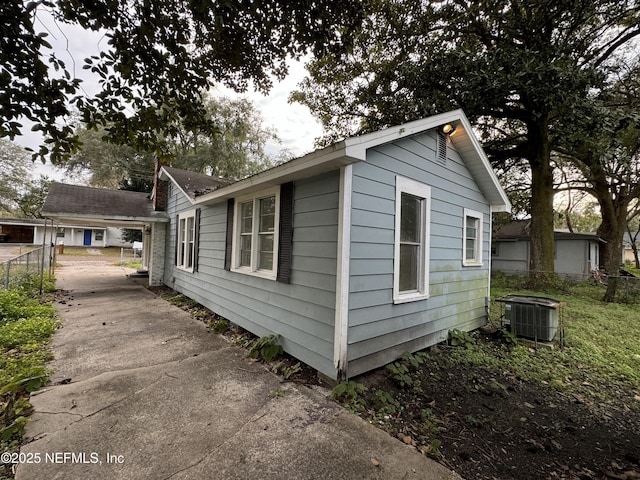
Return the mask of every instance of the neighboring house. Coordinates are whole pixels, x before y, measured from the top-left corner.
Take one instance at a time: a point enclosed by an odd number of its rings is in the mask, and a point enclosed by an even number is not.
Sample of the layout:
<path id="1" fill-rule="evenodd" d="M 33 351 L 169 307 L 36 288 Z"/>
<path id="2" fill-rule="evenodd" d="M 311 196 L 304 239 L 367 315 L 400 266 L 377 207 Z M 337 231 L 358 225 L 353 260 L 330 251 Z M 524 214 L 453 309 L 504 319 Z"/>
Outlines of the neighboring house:
<path id="1" fill-rule="evenodd" d="M 131 247 L 131 243 L 123 241 L 121 237 L 123 231 L 119 228 L 90 225 L 64 224 L 53 224 L 42 219 L 20 219 L 0 218 L 0 243 L 13 243 L 42 245 L 44 236 L 45 243 L 63 243 L 67 246 L 122 247 Z"/>
<path id="2" fill-rule="evenodd" d="M 157 211 L 166 208 L 169 224 L 150 222 L 152 251 L 150 283 L 164 283 L 259 336 L 276 334 L 284 350 L 333 379 L 352 377 L 385 364 L 408 352 L 416 351 L 446 340 L 450 329 L 472 330 L 486 323 L 489 291 L 491 214 L 511 207 L 465 115 L 458 110 L 358 137 L 348 139 L 234 183 L 169 167 L 159 167 L 153 199 Z M 449 135 L 442 134 L 444 125 L 456 127 Z"/>
<path id="3" fill-rule="evenodd" d="M 59 226 L 54 243 L 58 244 L 62 241 L 66 245 L 89 245 L 90 240 L 92 246 L 110 246 L 107 235 L 111 231 L 115 232 L 122 228 L 139 229 L 143 231 L 144 246 L 142 259 L 143 267 L 151 270 L 152 226 L 160 225 L 155 232 L 163 232 L 163 223 L 168 221 L 166 214 L 157 210 L 147 193 L 125 191 L 64 184 L 53 181 L 42 209 L 42 215 L 54 220 L 54 226 Z M 164 240 L 156 235 L 156 242 L 163 244 Z M 163 259 L 159 258 L 156 263 L 162 264 Z M 101 231 L 105 232 L 99 241 Z M 64 225 L 76 225 L 71 228 Z"/>
<path id="4" fill-rule="evenodd" d="M 601 238 L 594 234 L 586 233 L 574 233 L 563 231 L 554 231 L 555 244 L 554 259 L 555 274 L 566 276 L 579 280 L 583 280 L 589 277 L 593 271 L 599 269 L 600 245 L 605 243 Z M 520 220 L 508 224 L 502 227 L 494 234 L 492 242 L 491 268 L 493 272 L 502 272 L 509 275 L 517 274 L 526 275 L 529 271 L 530 249 L 530 220 Z"/>

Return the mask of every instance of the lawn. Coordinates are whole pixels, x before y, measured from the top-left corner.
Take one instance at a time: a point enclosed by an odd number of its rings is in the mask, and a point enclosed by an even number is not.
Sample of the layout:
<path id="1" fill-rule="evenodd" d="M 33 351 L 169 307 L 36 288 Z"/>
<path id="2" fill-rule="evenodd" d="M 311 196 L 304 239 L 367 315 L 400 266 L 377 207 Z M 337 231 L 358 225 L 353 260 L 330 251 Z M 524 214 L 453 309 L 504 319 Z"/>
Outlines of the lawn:
<path id="1" fill-rule="evenodd" d="M 492 282 L 492 323 L 499 328 L 502 305 L 494 299 L 509 293 L 539 295 L 556 298 L 567 304 L 562 311 L 566 342 L 565 348 L 536 348 L 530 343 L 517 340 L 507 331 L 486 329 L 472 334 L 452 332 L 449 343 L 414 354 L 409 354 L 384 368 L 339 385 L 334 391 L 335 397 L 350 410 L 454 470 L 467 479 L 610 478 L 640 478 L 640 308 L 636 305 L 601 303 L 604 286 L 586 283 L 549 292 L 534 292 L 520 289 L 518 284 L 499 278 Z"/>

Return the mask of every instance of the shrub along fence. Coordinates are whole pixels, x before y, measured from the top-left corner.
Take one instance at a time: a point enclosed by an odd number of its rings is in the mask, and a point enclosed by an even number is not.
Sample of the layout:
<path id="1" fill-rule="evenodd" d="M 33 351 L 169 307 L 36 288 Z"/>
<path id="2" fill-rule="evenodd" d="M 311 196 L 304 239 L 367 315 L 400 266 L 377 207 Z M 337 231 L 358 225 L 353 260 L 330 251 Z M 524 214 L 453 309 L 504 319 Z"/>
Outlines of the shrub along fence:
<path id="1" fill-rule="evenodd" d="M 0 288 L 7 290 L 11 289 L 13 285 L 21 283 L 26 278 L 38 274 L 42 280 L 46 271 L 50 272 L 54 264 L 53 257 L 55 253 L 54 249 L 49 245 L 44 247 L 40 247 L 17 256 L 0 264 Z"/>

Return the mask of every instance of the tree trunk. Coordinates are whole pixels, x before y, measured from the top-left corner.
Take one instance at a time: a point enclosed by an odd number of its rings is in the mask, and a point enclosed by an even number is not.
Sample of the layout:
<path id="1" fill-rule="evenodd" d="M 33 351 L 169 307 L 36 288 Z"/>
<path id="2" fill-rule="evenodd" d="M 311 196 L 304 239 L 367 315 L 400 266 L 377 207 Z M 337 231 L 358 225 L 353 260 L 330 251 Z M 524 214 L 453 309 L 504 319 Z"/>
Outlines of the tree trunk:
<path id="1" fill-rule="evenodd" d="M 602 222 L 598 229 L 599 236 L 607 243 L 603 245 L 603 259 L 605 272 L 607 273 L 607 290 L 602 300 L 606 302 L 614 302 L 619 286 L 619 271 L 622 260 L 622 249 L 624 234 L 626 227 L 626 221 L 628 201 L 617 201 L 610 197 L 599 199 L 602 217 Z"/>
<path id="2" fill-rule="evenodd" d="M 547 123 L 542 121 L 529 126 L 530 138 L 533 154 L 529 160 L 532 173 L 531 198 L 530 211 L 531 215 L 530 238 L 531 249 L 529 267 L 530 287 L 535 289 L 544 288 L 554 274 L 554 242 L 553 199 L 554 195 L 553 184 L 553 171 L 550 160 L 550 144 Z"/>
<path id="3" fill-rule="evenodd" d="M 636 269 L 640 269 L 640 257 L 637 243 L 638 237 L 640 233 L 640 224 L 638 230 L 635 234 L 632 234 L 629 225 L 629 220 L 627 223 L 627 232 L 629 236 L 630 243 L 630 247 L 632 251 L 634 259 Z"/>

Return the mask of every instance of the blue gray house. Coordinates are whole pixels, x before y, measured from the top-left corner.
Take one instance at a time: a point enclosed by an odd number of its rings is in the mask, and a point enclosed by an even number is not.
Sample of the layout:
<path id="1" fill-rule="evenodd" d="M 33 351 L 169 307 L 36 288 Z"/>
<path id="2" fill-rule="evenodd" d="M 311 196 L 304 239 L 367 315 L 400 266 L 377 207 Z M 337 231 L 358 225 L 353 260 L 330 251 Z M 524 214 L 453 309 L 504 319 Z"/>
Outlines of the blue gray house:
<path id="1" fill-rule="evenodd" d="M 566 231 L 556 230 L 554 234 L 554 272 L 562 277 L 580 281 L 590 278 L 593 271 L 599 270 L 601 245 L 607 243 L 596 234 L 592 233 L 575 233 Z M 529 274 L 530 250 L 530 220 L 517 220 L 501 227 L 494 235 L 492 241 L 492 252 L 491 266 L 493 272 L 501 272 L 508 275 L 525 275 Z"/>
<path id="2" fill-rule="evenodd" d="M 465 115 L 459 110 L 345 140 L 234 183 L 169 167 L 159 167 L 153 199 L 157 209 L 165 209 L 169 222 L 151 224 L 150 282 L 164 283 L 259 336 L 276 333 L 284 350 L 332 379 L 352 377 L 385 364 L 407 352 L 419 350 L 445 340 L 450 329 L 472 330 L 486 323 L 490 269 L 490 241 L 492 212 L 508 211 L 511 207 Z"/>

